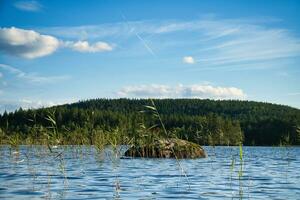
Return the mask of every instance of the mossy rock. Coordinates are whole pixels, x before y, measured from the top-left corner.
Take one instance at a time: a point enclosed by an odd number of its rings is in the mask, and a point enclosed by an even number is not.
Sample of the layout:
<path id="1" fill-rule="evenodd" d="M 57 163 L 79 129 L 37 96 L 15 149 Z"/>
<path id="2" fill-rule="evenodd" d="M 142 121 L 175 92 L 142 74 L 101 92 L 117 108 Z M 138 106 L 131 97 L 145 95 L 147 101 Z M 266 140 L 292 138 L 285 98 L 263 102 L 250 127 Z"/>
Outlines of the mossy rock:
<path id="1" fill-rule="evenodd" d="M 180 159 L 185 158 L 202 158 L 206 157 L 206 154 L 204 150 L 200 145 L 184 140 L 173 138 L 169 139 L 161 139 L 157 140 L 150 144 L 139 146 L 134 146 L 130 148 L 126 151 L 124 155 L 128 157 L 137 157 L 158 158 L 176 158 Z"/>

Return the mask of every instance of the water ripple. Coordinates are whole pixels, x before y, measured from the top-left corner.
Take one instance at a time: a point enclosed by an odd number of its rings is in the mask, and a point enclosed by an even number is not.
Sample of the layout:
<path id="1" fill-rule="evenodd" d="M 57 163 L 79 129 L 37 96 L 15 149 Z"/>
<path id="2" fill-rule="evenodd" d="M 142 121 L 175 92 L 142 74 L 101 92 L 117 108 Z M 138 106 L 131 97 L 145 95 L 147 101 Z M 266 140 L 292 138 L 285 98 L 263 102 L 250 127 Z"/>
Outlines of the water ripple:
<path id="1" fill-rule="evenodd" d="M 180 167 L 175 159 L 135 159 L 117 156 L 109 147 L 105 152 L 100 153 L 92 147 L 78 146 L 65 146 L 55 149 L 56 153 L 52 154 L 43 146 L 21 146 L 18 154 L 12 154 L 8 146 L 0 146 L 0 199 L 65 199 L 69 200 L 74 199 L 235 199 L 240 198 L 251 199 L 300 199 L 300 147 L 283 148 L 265 147 L 244 147 L 244 158 L 242 163 L 239 159 L 239 147 L 205 147 L 209 158 L 195 159 L 180 160 Z M 57 153 L 62 153 L 62 159 L 55 158 Z M 232 158 L 235 162 L 232 167 Z M 243 170 L 240 174 L 241 166 Z"/>

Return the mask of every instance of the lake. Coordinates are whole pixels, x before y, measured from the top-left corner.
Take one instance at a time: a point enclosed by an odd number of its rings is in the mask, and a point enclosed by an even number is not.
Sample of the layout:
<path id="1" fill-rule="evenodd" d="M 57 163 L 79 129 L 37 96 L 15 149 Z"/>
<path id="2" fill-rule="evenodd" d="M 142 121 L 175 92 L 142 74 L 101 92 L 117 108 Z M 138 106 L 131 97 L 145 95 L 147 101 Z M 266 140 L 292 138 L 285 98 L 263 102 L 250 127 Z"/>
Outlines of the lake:
<path id="1" fill-rule="evenodd" d="M 300 147 L 243 147 L 243 160 L 240 159 L 239 147 L 204 147 L 209 157 L 202 159 L 185 159 L 181 160 L 171 159 L 157 159 L 133 158 L 120 159 L 127 147 L 121 147 L 115 151 L 111 146 L 102 151 L 97 151 L 94 147 L 84 146 L 60 146 L 52 149 L 51 153 L 47 147 L 39 146 L 20 146 L 18 151 L 11 149 L 7 146 L 0 146 L 0 199 L 106 199 L 300 199 Z"/>

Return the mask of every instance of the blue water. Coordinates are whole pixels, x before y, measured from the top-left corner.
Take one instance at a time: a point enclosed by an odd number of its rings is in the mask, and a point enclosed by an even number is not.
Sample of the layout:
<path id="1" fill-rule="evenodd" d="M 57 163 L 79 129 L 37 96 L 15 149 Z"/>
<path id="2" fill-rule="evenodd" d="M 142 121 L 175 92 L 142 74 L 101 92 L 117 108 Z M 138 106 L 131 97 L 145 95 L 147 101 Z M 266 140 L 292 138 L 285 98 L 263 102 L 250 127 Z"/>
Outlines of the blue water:
<path id="1" fill-rule="evenodd" d="M 99 152 L 92 147 L 76 146 L 66 146 L 55 148 L 51 154 L 46 147 L 38 146 L 21 146 L 18 152 L 6 146 L 0 146 L 0 199 L 106 199 L 300 199 L 300 147 L 243 147 L 243 161 L 240 160 L 238 147 L 204 147 L 209 157 L 202 159 L 188 159 L 176 161 L 175 159 L 120 159 L 126 147 L 116 151 L 109 147 L 103 152 Z"/>

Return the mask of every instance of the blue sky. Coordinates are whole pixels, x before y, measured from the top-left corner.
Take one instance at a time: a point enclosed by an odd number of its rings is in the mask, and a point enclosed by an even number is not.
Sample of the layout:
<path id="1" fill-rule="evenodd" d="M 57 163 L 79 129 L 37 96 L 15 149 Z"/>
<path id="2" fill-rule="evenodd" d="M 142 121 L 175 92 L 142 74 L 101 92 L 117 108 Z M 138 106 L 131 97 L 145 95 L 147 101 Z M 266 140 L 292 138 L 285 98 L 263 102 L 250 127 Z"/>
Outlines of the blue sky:
<path id="1" fill-rule="evenodd" d="M 122 97 L 137 98 L 155 97 L 160 98 L 196 98 L 252 100 L 282 104 L 300 108 L 300 86 L 299 82 L 300 68 L 300 26 L 299 1 L 253 0 L 245 1 L 197 1 L 152 1 L 123 0 L 117 1 L 61 1 L 57 0 L 45 1 L 32 0 L 8 1 L 0 1 L 0 111 L 12 110 L 21 106 L 25 108 L 47 106 L 93 98 L 118 98 Z"/>

